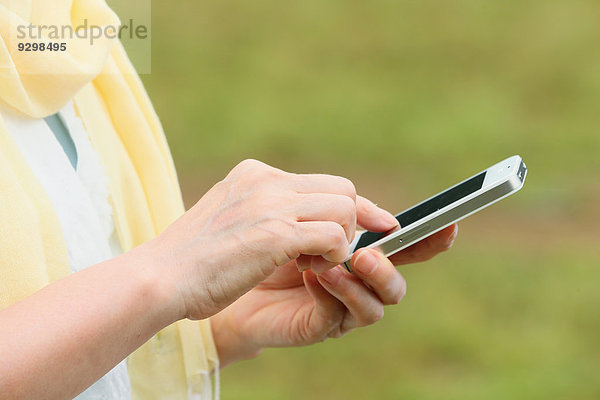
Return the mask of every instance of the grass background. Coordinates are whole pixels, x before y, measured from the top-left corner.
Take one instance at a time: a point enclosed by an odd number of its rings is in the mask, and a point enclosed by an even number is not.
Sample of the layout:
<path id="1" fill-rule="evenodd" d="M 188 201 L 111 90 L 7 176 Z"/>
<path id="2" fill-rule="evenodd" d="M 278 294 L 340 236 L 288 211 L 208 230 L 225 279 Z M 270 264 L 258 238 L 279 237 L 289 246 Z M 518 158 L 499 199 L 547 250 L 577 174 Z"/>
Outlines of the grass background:
<path id="1" fill-rule="evenodd" d="M 166 129 L 189 206 L 242 159 L 252 157 L 294 172 L 324 172 L 348 176 L 362 193 L 395 213 L 512 154 L 521 154 L 529 166 L 528 182 L 520 193 L 463 222 L 454 249 L 425 264 L 401 268 L 408 281 L 408 295 L 400 305 L 387 308 L 385 318 L 374 326 L 353 332 L 345 338 L 301 349 L 269 349 L 261 357 L 226 368 L 222 378 L 223 400 L 278 399 L 600 399 L 600 290 L 600 181 L 600 3 L 592 0 L 449 1 L 379 0 L 275 0 L 152 1 L 152 74 L 142 76 Z"/>

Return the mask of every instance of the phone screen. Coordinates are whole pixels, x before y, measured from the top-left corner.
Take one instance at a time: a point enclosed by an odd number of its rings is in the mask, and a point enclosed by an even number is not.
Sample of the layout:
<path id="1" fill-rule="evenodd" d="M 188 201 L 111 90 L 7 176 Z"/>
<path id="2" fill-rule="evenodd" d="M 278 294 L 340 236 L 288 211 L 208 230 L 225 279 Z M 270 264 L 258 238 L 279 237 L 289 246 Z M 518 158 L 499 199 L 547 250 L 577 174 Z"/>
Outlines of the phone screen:
<path id="1" fill-rule="evenodd" d="M 483 183 L 485 178 L 486 172 L 482 173 L 462 183 L 443 192 L 432 198 L 409 209 L 395 216 L 401 227 L 405 227 L 473 193 L 482 188 Z M 363 234 L 355 247 L 354 251 L 367 246 L 386 236 L 386 235 L 395 231 L 400 228 L 397 228 L 392 231 L 380 233 L 367 231 Z"/>

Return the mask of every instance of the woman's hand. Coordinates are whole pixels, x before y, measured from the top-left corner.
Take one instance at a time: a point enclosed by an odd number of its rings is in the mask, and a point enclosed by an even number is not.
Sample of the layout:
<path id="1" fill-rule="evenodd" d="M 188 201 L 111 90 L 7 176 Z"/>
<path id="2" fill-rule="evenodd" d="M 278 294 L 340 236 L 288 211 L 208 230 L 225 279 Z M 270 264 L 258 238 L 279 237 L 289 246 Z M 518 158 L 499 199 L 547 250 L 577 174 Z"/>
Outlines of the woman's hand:
<path id="1" fill-rule="evenodd" d="M 254 160 L 246 160 L 235 167 L 225 179 L 217 184 L 190 210 L 151 243 L 150 248 L 164 281 L 179 304 L 180 318 L 202 319 L 212 316 L 274 273 L 276 269 L 298 258 L 311 262 L 323 270 L 343 262 L 349 251 L 349 243 L 354 237 L 356 221 L 356 195 L 354 186 L 348 179 L 326 175 L 303 175 L 287 173 Z M 377 218 L 396 221 L 389 213 L 377 209 Z"/>
<path id="2" fill-rule="evenodd" d="M 265 347 L 302 346 L 325 340 L 330 337 L 339 337 L 358 327 L 373 324 L 383 317 L 383 306 L 400 302 L 406 291 L 406 282 L 394 266 L 428 260 L 437 254 L 450 248 L 457 234 L 457 226 L 453 225 L 387 259 L 378 250 L 364 249 L 357 252 L 352 259 L 354 274 L 350 274 L 340 265 L 317 276 L 312 270 L 298 272 L 297 264 L 293 261 L 280 268 L 269 278 L 211 319 L 222 366 L 238 360 L 255 356 Z M 385 223 L 377 223 L 371 218 L 377 212 L 374 206 L 358 197 L 358 223 L 368 229 L 375 231 L 385 231 L 391 228 Z"/>

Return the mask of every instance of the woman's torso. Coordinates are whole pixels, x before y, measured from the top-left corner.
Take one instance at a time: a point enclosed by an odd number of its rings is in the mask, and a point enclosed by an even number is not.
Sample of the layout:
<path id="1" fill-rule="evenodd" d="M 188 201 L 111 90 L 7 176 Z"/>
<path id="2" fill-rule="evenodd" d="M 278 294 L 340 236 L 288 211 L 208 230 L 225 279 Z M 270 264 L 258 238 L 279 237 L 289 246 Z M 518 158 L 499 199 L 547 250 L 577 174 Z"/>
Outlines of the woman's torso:
<path id="1" fill-rule="evenodd" d="M 88 138 L 83 125 L 77 116 L 71 101 L 54 117 L 48 121 L 20 116 L 5 108 L 0 108 L 0 114 L 7 128 L 36 177 L 46 192 L 60 222 L 67 247 L 71 271 L 75 272 L 119 255 L 122 251 L 115 229 L 106 178 L 98 157 Z M 129 400 L 131 396 L 126 361 L 124 360 L 76 399 L 81 400 Z M 76 300 L 84 305 L 86 298 Z"/>

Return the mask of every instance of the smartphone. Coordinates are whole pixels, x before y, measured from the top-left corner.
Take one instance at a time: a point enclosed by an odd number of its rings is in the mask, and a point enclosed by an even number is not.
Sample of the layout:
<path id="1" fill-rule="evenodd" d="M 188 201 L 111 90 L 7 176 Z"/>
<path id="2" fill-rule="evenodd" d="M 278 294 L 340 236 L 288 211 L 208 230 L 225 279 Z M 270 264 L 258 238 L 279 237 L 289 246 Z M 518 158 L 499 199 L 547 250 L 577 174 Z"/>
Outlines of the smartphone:
<path id="1" fill-rule="evenodd" d="M 389 232 L 379 233 L 367 231 L 358 232 L 350 246 L 350 254 L 344 264 L 348 271 L 352 272 L 350 261 L 354 252 L 361 248 L 379 248 L 388 257 L 415 243 L 472 214 L 516 192 L 522 188 L 527 174 L 527 167 L 520 156 L 516 155 L 504 160 L 395 216 L 400 226 Z"/>

